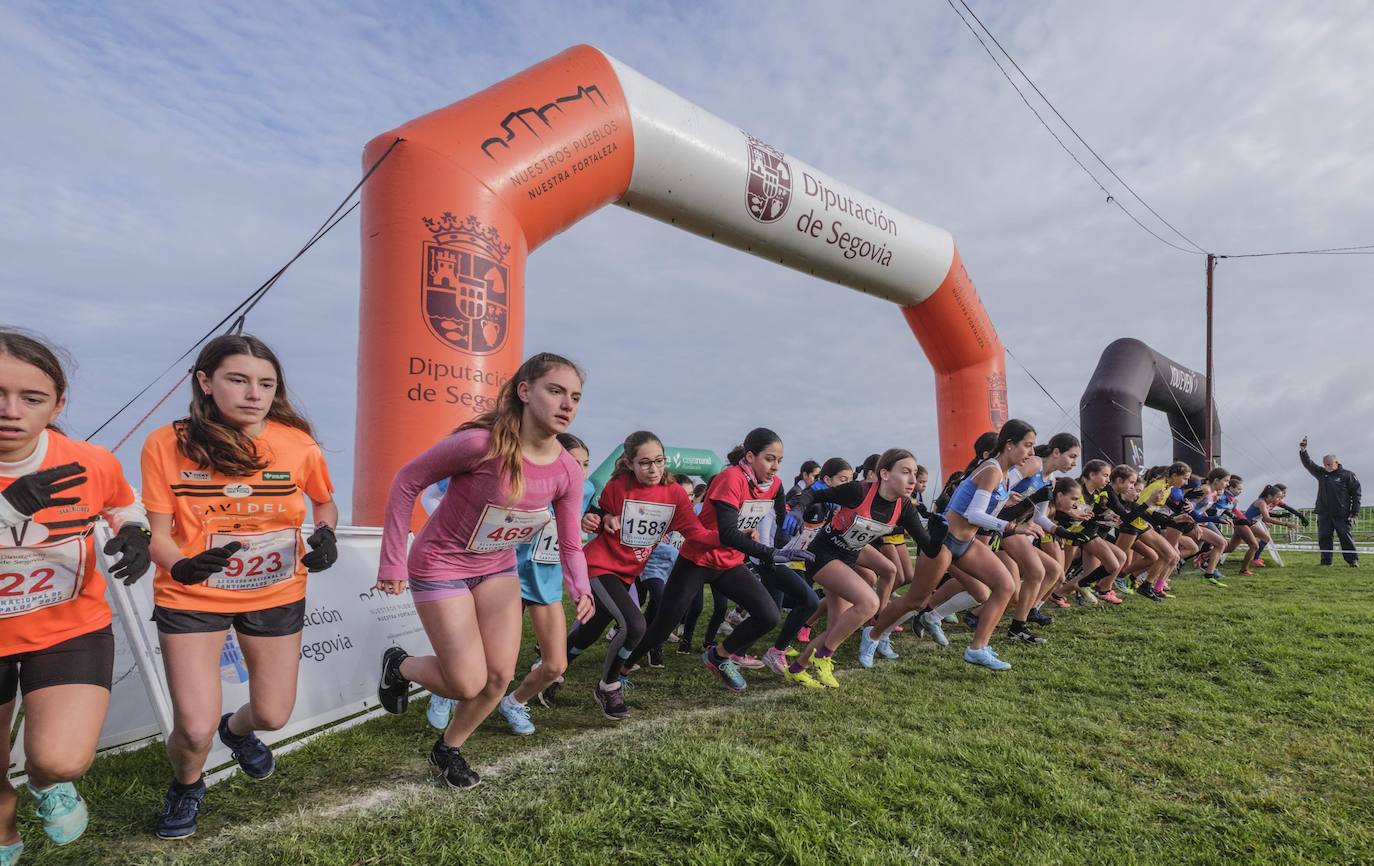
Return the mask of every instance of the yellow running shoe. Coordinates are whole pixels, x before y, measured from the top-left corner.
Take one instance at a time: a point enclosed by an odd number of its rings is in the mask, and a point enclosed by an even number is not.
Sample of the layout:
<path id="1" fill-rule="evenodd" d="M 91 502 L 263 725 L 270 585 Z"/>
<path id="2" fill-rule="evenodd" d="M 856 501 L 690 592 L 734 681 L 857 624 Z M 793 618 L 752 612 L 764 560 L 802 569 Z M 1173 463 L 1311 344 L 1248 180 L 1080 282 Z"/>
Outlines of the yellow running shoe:
<path id="1" fill-rule="evenodd" d="M 783 674 L 786 680 L 808 689 L 822 689 L 825 687 L 814 678 L 811 675 L 806 669 L 796 674 L 789 669 Z"/>
<path id="2" fill-rule="evenodd" d="M 834 662 L 833 657 L 814 657 L 813 662 L 816 673 L 815 678 L 823 685 L 828 688 L 839 688 L 840 684 L 833 674 Z"/>
<path id="3" fill-rule="evenodd" d="M 794 658 L 800 655 L 800 650 L 794 647 L 789 645 L 785 652 L 785 656 L 788 658 Z"/>

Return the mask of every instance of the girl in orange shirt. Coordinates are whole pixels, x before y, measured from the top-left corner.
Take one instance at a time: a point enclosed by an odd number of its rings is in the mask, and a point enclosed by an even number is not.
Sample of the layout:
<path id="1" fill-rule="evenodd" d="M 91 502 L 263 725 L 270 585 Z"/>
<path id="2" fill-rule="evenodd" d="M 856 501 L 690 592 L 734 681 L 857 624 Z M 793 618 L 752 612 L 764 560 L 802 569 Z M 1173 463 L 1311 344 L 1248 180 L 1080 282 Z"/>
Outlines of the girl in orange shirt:
<path id="1" fill-rule="evenodd" d="M 330 568 L 338 556 L 334 530 L 338 516 L 326 463 L 307 421 L 290 404 L 279 360 L 263 342 L 252 336 L 223 335 L 208 342 L 196 360 L 190 416 L 150 433 L 142 454 L 143 492 L 152 531 L 151 557 L 158 567 L 154 580 L 154 614 L 175 721 L 166 745 L 174 772 L 156 834 L 165 839 L 192 836 L 205 793 L 202 771 L 216 733 L 249 777 L 265 779 L 276 767 L 271 751 L 253 732 L 277 730 L 287 723 L 295 703 L 305 603 L 306 574 Z M 250 701 L 232 712 L 223 713 L 219 667 L 226 631 L 233 626 L 249 673 Z M 302 542 L 306 497 L 312 502 L 315 524 Z"/>
<path id="2" fill-rule="evenodd" d="M 114 456 L 103 448 L 65 437 L 54 422 L 66 406 L 67 381 L 55 353 L 40 341 L 13 331 L 0 331 L 0 731 L 0 766 L 10 766 L 9 736 L 20 691 L 25 707 L 24 744 L 28 785 L 49 838 L 59 846 L 80 837 L 87 824 L 87 806 L 73 786 L 93 761 L 110 698 L 114 649 L 111 611 L 105 599 L 105 580 L 96 567 L 93 527 L 100 516 L 118 533 L 104 547 L 106 554 L 119 556 L 110 574 L 130 585 L 145 573 L 149 565 L 146 517 Z M 16 863 L 24 847 L 16 826 L 17 794 L 7 778 L 0 774 L 0 865 Z"/>

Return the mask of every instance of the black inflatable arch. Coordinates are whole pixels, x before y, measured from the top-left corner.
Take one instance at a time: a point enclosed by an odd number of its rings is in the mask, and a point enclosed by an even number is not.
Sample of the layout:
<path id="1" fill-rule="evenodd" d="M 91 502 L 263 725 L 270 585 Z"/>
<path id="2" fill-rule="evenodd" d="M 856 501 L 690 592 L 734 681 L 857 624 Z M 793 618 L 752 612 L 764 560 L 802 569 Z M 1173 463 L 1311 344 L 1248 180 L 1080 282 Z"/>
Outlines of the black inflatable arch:
<path id="1" fill-rule="evenodd" d="M 1220 462 L 1221 428 L 1213 406 L 1213 453 L 1209 462 L 1205 451 L 1205 376 L 1160 354 L 1135 338 L 1121 338 L 1111 343 L 1104 350 L 1080 402 L 1080 420 L 1085 460 L 1099 458 L 1144 468 L 1142 409 L 1146 407 L 1166 413 L 1173 440 L 1173 459 L 1188 463 L 1196 473 L 1204 473 Z"/>

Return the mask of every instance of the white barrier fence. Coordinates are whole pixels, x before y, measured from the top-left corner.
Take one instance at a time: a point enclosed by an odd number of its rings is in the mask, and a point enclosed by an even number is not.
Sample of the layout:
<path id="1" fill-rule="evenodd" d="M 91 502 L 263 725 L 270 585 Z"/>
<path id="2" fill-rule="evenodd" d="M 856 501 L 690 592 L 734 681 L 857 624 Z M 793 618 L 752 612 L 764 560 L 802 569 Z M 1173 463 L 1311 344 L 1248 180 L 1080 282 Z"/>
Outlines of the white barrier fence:
<path id="1" fill-rule="evenodd" d="M 291 721 L 283 730 L 258 734 L 278 755 L 287 753 L 321 733 L 353 726 L 382 712 L 375 698 L 381 651 L 397 644 L 418 655 L 432 651 L 408 594 L 389 596 L 373 591 L 379 558 L 380 528 L 339 527 L 339 560 L 330 570 L 309 576 L 297 700 Z M 116 660 L 110 708 L 99 745 L 102 753 L 138 747 L 168 734 L 172 726 L 172 707 L 161 660 L 156 626 L 154 622 L 151 574 L 130 588 L 109 580 L 106 591 L 115 615 Z M 221 659 L 222 711 L 230 712 L 248 700 L 250 683 L 233 630 L 229 631 Z M 218 739 L 207 761 L 206 781 L 218 781 L 238 769 Z M 16 783 L 23 778 L 22 729 L 14 739 L 8 776 Z M 97 551 L 109 535 L 102 525 L 97 528 Z"/>

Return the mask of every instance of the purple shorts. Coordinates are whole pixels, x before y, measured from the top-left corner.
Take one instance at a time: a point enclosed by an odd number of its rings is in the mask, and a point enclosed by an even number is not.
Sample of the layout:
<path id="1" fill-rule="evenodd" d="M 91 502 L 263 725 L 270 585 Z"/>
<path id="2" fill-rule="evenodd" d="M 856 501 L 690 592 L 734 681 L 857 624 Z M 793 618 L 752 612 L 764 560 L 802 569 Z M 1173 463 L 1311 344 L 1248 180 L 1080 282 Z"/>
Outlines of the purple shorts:
<path id="1" fill-rule="evenodd" d="M 513 571 L 462 578 L 431 579 L 412 576 L 409 581 L 412 600 L 418 603 L 435 601 L 470 594 L 473 589 L 489 580 L 505 578 L 515 579 L 517 575 Z"/>

